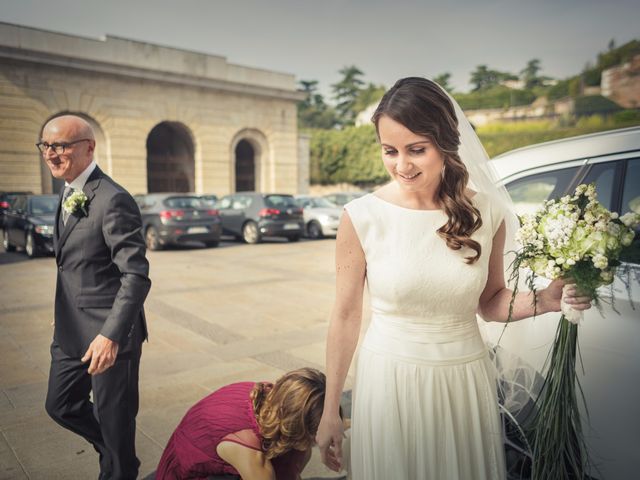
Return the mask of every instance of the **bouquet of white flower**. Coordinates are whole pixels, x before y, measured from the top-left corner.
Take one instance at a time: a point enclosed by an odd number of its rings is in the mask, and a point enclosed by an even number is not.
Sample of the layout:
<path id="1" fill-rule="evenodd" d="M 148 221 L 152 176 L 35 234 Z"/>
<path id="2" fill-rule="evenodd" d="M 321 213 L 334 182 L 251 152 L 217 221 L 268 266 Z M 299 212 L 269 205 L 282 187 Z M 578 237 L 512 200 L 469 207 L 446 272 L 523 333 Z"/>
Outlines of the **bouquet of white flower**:
<path id="1" fill-rule="evenodd" d="M 632 244 L 635 235 L 634 228 L 640 224 L 640 214 L 631 212 L 619 217 L 617 213 L 609 211 L 598 202 L 594 184 L 578 186 L 574 194 L 546 202 L 536 214 L 522 217 L 517 239 L 521 246 L 512 265 L 512 279 L 517 286 L 520 268 L 530 268 L 527 284 L 535 293 L 535 277 L 539 276 L 549 279 L 564 278 L 599 304 L 597 288 L 613 282 L 615 269 L 624 250 Z M 583 314 L 562 302 L 562 313 L 548 365 L 544 385 L 536 401 L 537 408 L 530 424 L 530 441 L 533 451 L 533 464 L 532 479 L 539 480 L 585 478 L 590 464 L 583 436 L 576 392 L 581 391 L 575 369 L 577 348 L 577 328 Z"/>

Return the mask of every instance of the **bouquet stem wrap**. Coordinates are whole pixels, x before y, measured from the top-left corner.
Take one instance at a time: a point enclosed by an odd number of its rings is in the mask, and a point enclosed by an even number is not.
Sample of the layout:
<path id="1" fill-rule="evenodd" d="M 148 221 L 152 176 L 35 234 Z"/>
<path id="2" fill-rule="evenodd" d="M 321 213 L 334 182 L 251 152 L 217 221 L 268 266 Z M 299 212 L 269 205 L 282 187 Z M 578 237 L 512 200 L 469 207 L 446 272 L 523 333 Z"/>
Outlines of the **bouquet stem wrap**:
<path id="1" fill-rule="evenodd" d="M 568 288 L 568 284 L 563 287 L 563 292 L 561 302 L 561 311 L 565 319 L 572 324 L 579 325 L 583 319 L 584 315 L 583 311 L 574 309 L 571 305 L 565 302 L 566 289 Z"/>

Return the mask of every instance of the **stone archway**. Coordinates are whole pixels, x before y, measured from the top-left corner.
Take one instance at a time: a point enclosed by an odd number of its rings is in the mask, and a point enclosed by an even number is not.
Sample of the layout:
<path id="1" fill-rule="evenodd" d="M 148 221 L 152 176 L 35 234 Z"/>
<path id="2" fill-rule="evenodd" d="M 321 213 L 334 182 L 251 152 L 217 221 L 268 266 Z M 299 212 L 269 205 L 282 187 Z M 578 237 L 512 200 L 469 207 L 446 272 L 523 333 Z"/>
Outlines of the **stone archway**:
<path id="1" fill-rule="evenodd" d="M 56 114 L 48 118 L 42 125 L 38 141 L 40 141 L 44 127 L 48 122 L 55 118 L 65 115 L 74 115 L 84 119 L 89 123 L 94 133 L 96 143 L 96 147 L 94 153 L 94 158 L 96 162 L 107 174 L 111 174 L 111 162 L 110 147 L 106 136 L 102 128 L 97 121 L 85 113 L 79 112 L 64 111 Z M 64 180 L 54 178 L 40 155 L 41 175 L 41 180 L 42 192 L 48 194 L 52 193 L 57 194 L 64 188 Z"/>
<path id="2" fill-rule="evenodd" d="M 147 156 L 147 189 L 149 193 L 160 192 L 195 192 L 195 151 L 193 137 L 188 127 L 179 122 L 163 121 L 155 126 L 150 132 L 146 140 Z"/>
<path id="3" fill-rule="evenodd" d="M 261 131 L 254 129 L 243 129 L 234 136 L 231 143 L 231 156 L 232 160 L 231 171 L 231 191 L 266 191 L 273 189 L 273 172 L 271 172 L 269 149 L 266 137 Z"/>
<path id="4" fill-rule="evenodd" d="M 256 188 L 255 173 L 255 154 L 254 149 L 250 142 L 244 139 L 237 143 L 235 150 L 235 191 L 254 191 Z"/>

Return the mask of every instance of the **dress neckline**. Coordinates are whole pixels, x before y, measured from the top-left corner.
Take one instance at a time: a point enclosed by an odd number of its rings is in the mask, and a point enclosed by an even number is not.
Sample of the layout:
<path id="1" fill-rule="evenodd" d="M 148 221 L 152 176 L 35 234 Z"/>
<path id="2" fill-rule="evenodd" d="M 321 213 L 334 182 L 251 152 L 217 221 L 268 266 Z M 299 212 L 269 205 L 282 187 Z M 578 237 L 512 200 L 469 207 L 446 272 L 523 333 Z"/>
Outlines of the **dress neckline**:
<path id="1" fill-rule="evenodd" d="M 381 202 L 399 209 L 414 212 L 437 213 L 443 213 L 443 209 L 417 209 L 405 207 L 396 204 L 382 198 L 378 196 L 371 192 L 370 195 Z"/>

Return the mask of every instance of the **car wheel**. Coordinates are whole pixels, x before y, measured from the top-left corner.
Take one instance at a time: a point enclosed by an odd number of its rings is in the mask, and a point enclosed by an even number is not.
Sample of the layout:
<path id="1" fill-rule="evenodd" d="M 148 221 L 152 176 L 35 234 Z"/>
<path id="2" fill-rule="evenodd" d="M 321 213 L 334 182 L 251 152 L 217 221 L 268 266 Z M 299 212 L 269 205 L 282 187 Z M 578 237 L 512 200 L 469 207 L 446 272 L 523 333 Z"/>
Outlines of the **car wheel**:
<path id="1" fill-rule="evenodd" d="M 300 240 L 300 236 L 298 235 L 294 235 L 296 236 L 291 236 L 287 237 L 287 238 L 289 242 L 296 242 Z"/>
<path id="2" fill-rule="evenodd" d="M 258 228 L 257 222 L 252 221 L 248 221 L 243 227 L 243 239 L 246 243 L 251 244 L 255 244 L 261 241 L 261 237 Z"/>
<path id="3" fill-rule="evenodd" d="M 161 250 L 161 245 L 158 232 L 156 228 L 152 226 L 147 228 L 145 235 L 145 240 L 147 248 L 152 251 Z"/>
<path id="4" fill-rule="evenodd" d="M 29 258 L 33 258 L 37 256 L 38 252 L 37 251 L 37 246 L 36 246 L 32 231 L 26 234 L 25 243 L 25 251 L 27 255 Z"/>
<path id="5" fill-rule="evenodd" d="M 208 242 L 204 242 L 205 246 L 209 248 L 214 248 L 219 246 L 219 241 L 206 241 Z"/>
<path id="6" fill-rule="evenodd" d="M 317 221 L 312 221 L 308 224 L 307 229 L 307 235 L 312 239 L 320 239 L 324 237 L 321 226 Z"/>
<path id="7" fill-rule="evenodd" d="M 10 252 L 15 251 L 15 246 L 12 245 L 9 240 L 9 235 L 7 230 L 3 230 L 3 247 L 6 252 Z"/>

